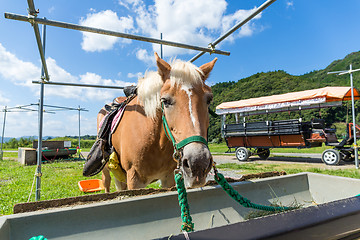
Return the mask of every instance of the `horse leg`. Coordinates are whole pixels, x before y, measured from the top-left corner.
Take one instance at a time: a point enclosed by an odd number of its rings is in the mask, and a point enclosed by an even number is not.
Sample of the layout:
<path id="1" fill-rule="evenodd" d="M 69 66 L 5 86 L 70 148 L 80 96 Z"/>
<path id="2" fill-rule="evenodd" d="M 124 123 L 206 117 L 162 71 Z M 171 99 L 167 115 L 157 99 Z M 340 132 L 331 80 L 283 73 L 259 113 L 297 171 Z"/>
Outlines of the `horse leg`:
<path id="1" fill-rule="evenodd" d="M 111 178 L 110 172 L 108 167 L 106 165 L 102 171 L 102 183 L 105 188 L 105 193 L 109 193 L 110 192 Z M 119 191 L 128 189 L 127 188 L 127 184 L 119 181 L 118 179 L 114 177 L 115 181 L 116 190 Z"/>
<path id="2" fill-rule="evenodd" d="M 175 181 L 173 172 L 171 172 L 171 173 L 167 175 L 160 179 L 162 188 L 169 188 L 175 186 Z"/>
<path id="3" fill-rule="evenodd" d="M 103 168 L 102 173 L 102 183 L 105 189 L 105 193 L 109 193 L 110 191 L 111 177 L 109 169 L 106 164 L 106 166 Z"/>
<path id="4" fill-rule="evenodd" d="M 140 176 L 134 168 L 131 168 L 131 169 L 127 171 L 127 185 L 128 189 L 132 190 L 133 189 L 145 188 L 147 185 L 147 183 L 141 180 Z"/>
<path id="5" fill-rule="evenodd" d="M 123 182 L 120 182 L 117 178 L 113 178 L 115 179 L 115 183 L 116 189 L 117 191 L 126 190 L 127 188 L 127 184 Z"/>

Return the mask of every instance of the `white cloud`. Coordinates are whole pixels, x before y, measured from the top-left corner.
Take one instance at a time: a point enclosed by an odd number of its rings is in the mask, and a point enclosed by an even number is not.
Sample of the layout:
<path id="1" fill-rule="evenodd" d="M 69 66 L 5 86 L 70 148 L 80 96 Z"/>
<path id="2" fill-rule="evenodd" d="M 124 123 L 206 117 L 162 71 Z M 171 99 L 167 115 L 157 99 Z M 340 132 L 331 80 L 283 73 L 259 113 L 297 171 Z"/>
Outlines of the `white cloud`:
<path id="1" fill-rule="evenodd" d="M 80 82 L 82 83 L 99 85 L 112 86 L 124 86 L 133 85 L 135 84 L 131 82 L 127 82 L 119 80 L 104 79 L 99 75 L 92 73 L 87 72 L 86 74 L 80 75 Z M 90 99 L 96 99 L 101 101 L 108 102 L 110 101 L 119 95 L 119 91 L 101 89 L 97 88 L 88 88 L 87 90 L 83 89 L 83 97 Z"/>
<path id="2" fill-rule="evenodd" d="M 237 10 L 234 14 L 230 14 L 228 15 L 223 17 L 222 22 L 222 34 L 229 30 L 230 28 L 234 26 L 239 22 L 243 20 L 248 16 L 254 11 L 258 8 L 254 7 L 253 9 L 247 10 L 241 10 L 243 9 Z M 228 41 L 233 41 L 237 38 L 245 37 L 247 36 L 251 36 L 256 28 L 254 24 L 250 22 L 246 24 L 239 29 L 234 33 L 227 38 Z M 260 12 L 258 15 L 253 18 L 254 19 L 260 19 L 262 14 Z"/>
<path id="3" fill-rule="evenodd" d="M 97 13 L 91 13 L 81 20 L 79 24 L 97 27 L 132 33 L 153 38 L 160 38 L 160 33 L 163 33 L 163 39 L 176 42 L 199 46 L 206 46 L 247 16 L 256 9 L 240 9 L 233 13 L 227 14 L 227 2 L 224 0 L 174 0 L 170 1 L 166 0 L 155 0 L 154 5 L 147 5 L 148 1 L 138 0 L 119 0 L 118 4 L 123 7 L 132 12 L 133 16 L 121 17 L 119 18 L 115 12 L 108 10 Z M 129 40 L 122 39 L 106 36 L 97 35 L 89 33 L 83 33 L 83 37 L 82 48 L 86 51 L 100 51 L 112 49 L 117 42 L 122 43 L 129 43 Z M 252 21 L 238 30 L 225 40 L 231 42 L 238 38 L 251 36 L 257 28 L 257 24 Z M 158 44 L 152 44 L 152 50 L 139 49 L 136 53 L 138 59 L 149 64 L 155 63 L 151 53 L 155 51 L 159 52 L 160 48 Z M 166 46 L 163 47 L 165 57 L 193 53 L 195 51 Z M 255 19 L 261 18 L 261 14 L 258 14 Z M 287 2 L 291 4 L 292 0 Z"/>
<path id="4" fill-rule="evenodd" d="M 37 112 L 9 112 L 6 117 L 5 137 L 11 137 L 30 136 L 37 135 L 38 125 L 38 121 Z M 11 132 L 10 134 L 8 133 Z"/>
<path id="5" fill-rule="evenodd" d="M 87 14 L 86 18 L 82 18 L 80 21 L 80 25 L 92 27 L 101 28 L 108 30 L 116 31 L 121 32 L 126 32 L 134 28 L 133 23 L 133 18 L 129 16 L 127 17 L 118 17 L 117 13 L 110 10 L 107 10 L 96 13 L 91 13 Z M 81 44 L 83 50 L 92 52 L 97 51 L 102 51 L 111 49 L 114 45 L 116 43 L 120 41 L 123 43 L 129 43 L 131 40 L 116 38 L 118 37 L 108 36 L 93 33 L 83 32 L 83 40 Z"/>
<path id="6" fill-rule="evenodd" d="M 184 0 L 180 1 L 176 0 L 174 1 L 156 1 L 154 5 L 146 7 L 144 3 L 133 6 L 133 9 L 136 14 L 136 23 L 142 34 L 155 38 L 159 38 L 160 33 L 163 33 L 163 39 L 171 41 L 194 45 L 207 46 L 213 39 L 210 33 L 218 31 L 221 21 L 221 17 L 226 8 L 226 1 L 208 0 L 207 1 L 201 0 L 196 1 Z M 190 53 L 190 50 L 176 48 L 172 47 L 164 46 L 164 56 L 173 56 L 179 54 Z M 140 60 L 149 61 L 149 57 L 145 55 L 144 51 L 138 51 L 137 55 Z M 159 45 L 153 44 L 153 51 L 159 51 Z"/>
<path id="7" fill-rule="evenodd" d="M 55 8 L 56 7 L 52 6 L 48 9 L 48 13 L 50 14 L 54 12 Z"/>
<path id="8" fill-rule="evenodd" d="M 13 54 L 6 50 L 0 42 L 0 75 L 4 78 L 9 80 L 17 85 L 28 86 L 32 86 L 32 80 L 39 79 L 41 73 L 40 68 L 36 66 L 32 63 L 23 61 L 18 58 Z"/>
<path id="9" fill-rule="evenodd" d="M 80 82 L 90 84 L 102 85 L 109 86 L 125 86 L 133 84 L 132 82 L 127 82 L 119 80 L 103 79 L 100 75 L 93 73 L 88 72 L 80 76 Z"/>
<path id="10" fill-rule="evenodd" d="M 8 103 L 10 102 L 10 99 L 4 96 L 4 95 L 1 91 L 0 94 L 0 103 L 1 105 L 0 106 L 3 107 Z"/>
<path id="11" fill-rule="evenodd" d="M 50 77 L 50 81 L 57 82 L 61 82 L 74 83 L 79 79 L 68 72 L 64 69 L 57 65 L 55 59 L 49 57 L 46 61 L 47 63 L 48 70 Z M 46 96 L 56 96 L 63 97 L 68 99 L 71 98 L 75 98 L 75 99 L 79 98 L 79 92 L 80 92 L 78 88 L 65 86 L 57 86 L 47 85 L 45 92 Z"/>
<path id="12" fill-rule="evenodd" d="M 39 87 L 31 82 L 34 80 L 39 79 L 40 73 L 40 68 L 32 63 L 23 61 L 18 58 L 13 54 L 6 50 L 0 43 L 0 74 L 4 79 L 14 83 L 14 84 L 29 87 L 35 96 L 39 96 Z M 90 72 L 77 76 L 73 75 L 58 65 L 55 59 L 48 57 L 46 60 L 49 74 L 50 76 L 50 81 L 56 82 L 77 83 L 91 84 L 113 86 L 121 86 L 132 85 L 135 83 L 117 80 L 107 79 L 103 79 L 100 75 Z M 89 88 L 47 85 L 45 92 L 45 97 L 56 96 L 68 99 L 79 99 L 83 101 L 91 101 L 95 99 L 101 101 L 110 100 L 119 95 L 119 92 L 112 90 Z M 5 103 L 9 101 L 9 99 L 3 96 L 0 91 L 0 103 Z"/>
<path id="13" fill-rule="evenodd" d="M 146 6 L 145 1 L 121 0 L 119 4 L 133 11 L 136 15 L 134 18 L 137 25 L 136 28 L 140 34 L 155 38 L 159 38 L 160 33 L 163 33 L 163 38 L 166 40 L 200 46 L 206 46 L 240 21 L 249 15 L 255 8 L 246 10 L 242 9 L 230 14 L 226 14 L 227 4 L 225 0 L 175 0 L 171 1 L 163 0 L 155 0 L 155 4 Z M 235 39 L 252 35 L 257 28 L 253 21 L 245 25 L 224 41 L 234 41 Z M 164 46 L 164 53 L 165 57 L 191 53 L 192 51 L 173 47 Z M 145 49 L 139 49 L 136 54 L 139 60 L 149 63 L 153 53 L 149 54 Z M 159 45 L 153 44 L 152 51 L 159 51 Z M 255 19 L 262 18 L 260 13 Z"/>
<path id="14" fill-rule="evenodd" d="M 290 8 L 294 9 L 294 2 L 292 1 L 287 1 L 286 3 L 286 7 L 287 9 Z"/>
<path id="15" fill-rule="evenodd" d="M 130 78 L 134 78 L 138 79 L 143 77 L 144 75 L 144 73 L 142 72 L 139 72 L 135 73 L 128 73 L 127 77 Z"/>
<path id="16" fill-rule="evenodd" d="M 153 54 L 148 52 L 146 49 L 140 49 L 136 51 L 136 57 L 140 60 L 148 64 L 149 65 L 151 65 L 155 63 L 155 58 Z"/>
<path id="17" fill-rule="evenodd" d="M 135 6 L 141 4 L 142 2 L 142 0 L 119 0 L 118 2 L 120 6 L 122 6 L 128 9 L 130 9 L 131 6 Z"/>
<path id="18" fill-rule="evenodd" d="M 58 86 L 53 86 L 49 85 L 46 89 L 46 96 L 57 96 L 69 99 L 78 99 L 85 102 L 95 100 L 107 102 L 105 101 L 111 101 L 111 100 L 119 95 L 119 92 L 113 90 L 109 90 L 98 88 L 84 88 L 80 87 Z M 116 86 L 123 86 L 135 84 L 130 82 L 126 82 L 118 80 L 104 79 L 99 75 L 95 73 L 87 72 L 79 76 L 72 75 L 56 64 L 56 60 L 49 58 L 47 60 L 50 76 L 51 81 L 57 82 L 61 82 L 78 83 L 95 85 Z"/>

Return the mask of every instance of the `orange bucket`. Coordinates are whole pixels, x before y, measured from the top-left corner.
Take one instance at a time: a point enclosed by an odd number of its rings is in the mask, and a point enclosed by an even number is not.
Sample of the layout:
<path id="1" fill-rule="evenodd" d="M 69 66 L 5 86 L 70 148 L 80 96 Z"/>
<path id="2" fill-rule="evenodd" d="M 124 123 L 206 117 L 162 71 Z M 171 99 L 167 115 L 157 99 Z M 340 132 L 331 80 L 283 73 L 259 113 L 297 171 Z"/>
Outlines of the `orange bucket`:
<path id="1" fill-rule="evenodd" d="M 94 192 L 104 190 L 104 187 L 102 183 L 102 180 L 98 179 L 90 179 L 88 180 L 83 180 L 78 182 L 79 189 L 83 192 L 87 193 L 88 192 Z"/>

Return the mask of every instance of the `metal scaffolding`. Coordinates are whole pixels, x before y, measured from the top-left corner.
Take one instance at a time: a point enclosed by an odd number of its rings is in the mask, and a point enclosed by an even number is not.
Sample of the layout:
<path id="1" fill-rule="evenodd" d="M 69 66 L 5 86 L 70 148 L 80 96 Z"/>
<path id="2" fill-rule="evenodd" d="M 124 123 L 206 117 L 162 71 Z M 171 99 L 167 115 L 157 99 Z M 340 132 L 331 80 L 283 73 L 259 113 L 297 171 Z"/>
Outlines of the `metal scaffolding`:
<path id="1" fill-rule="evenodd" d="M 81 148 L 80 137 L 80 124 L 81 112 L 83 111 L 88 112 L 88 110 L 84 108 L 81 108 L 80 105 L 76 108 L 69 107 L 57 106 L 53 105 L 43 104 L 43 107 L 47 108 L 51 111 L 46 111 L 44 112 L 49 112 L 54 113 L 58 111 L 78 111 L 78 147 Z M 39 104 L 29 104 L 32 106 L 36 105 L 39 106 Z"/>
<path id="2" fill-rule="evenodd" d="M 218 50 L 211 46 L 207 47 L 202 47 L 180 43 L 158 39 L 140 36 L 113 31 L 103 29 L 84 26 L 56 21 L 50 20 L 43 18 L 37 18 L 37 13 L 29 12 L 30 16 L 18 15 L 20 14 L 5 13 L 5 18 L 9 19 L 22 21 L 29 22 L 34 25 L 34 28 L 36 28 L 35 25 L 39 24 L 52 26 L 70 29 L 100 34 L 105 35 L 118 37 L 147 42 L 166 45 L 169 46 L 176 47 L 193 50 L 217 54 L 226 55 L 230 55 L 230 52 Z"/>
<path id="3" fill-rule="evenodd" d="M 32 81 L 32 83 L 37 84 L 55 85 L 66 86 L 84 87 L 99 88 L 116 89 L 124 89 L 124 87 L 122 86 L 115 86 L 101 85 L 85 84 L 71 83 L 65 82 L 61 82 L 43 81 Z"/>
<path id="4" fill-rule="evenodd" d="M 4 138 L 5 134 L 6 122 L 7 113 L 10 112 L 36 112 L 40 111 L 38 109 L 39 103 L 31 103 L 31 104 L 12 107 L 9 107 L 5 106 L 0 112 L 4 112 L 1 141 L 1 147 L 0 154 L 2 157 L 3 150 Z M 43 107 L 48 109 L 43 110 L 43 113 L 55 114 L 58 111 L 70 111 L 68 110 L 78 111 L 78 134 L 79 148 L 81 147 L 80 142 L 80 120 L 81 112 L 83 111 L 88 112 L 88 110 L 79 106 L 77 108 L 48 105 L 44 104 Z M 36 109 L 32 108 L 30 108 L 34 106 L 38 106 L 37 107 Z"/>
<path id="5" fill-rule="evenodd" d="M 7 113 L 10 112 L 38 112 L 38 109 L 32 109 L 31 106 L 35 105 L 33 104 L 27 104 L 29 105 L 24 105 L 12 107 L 9 107 L 5 106 L 3 110 L 0 111 L 4 112 L 4 114 L 3 123 L 1 141 L 0 160 L 4 159 L 3 158 L 3 148 L 5 132 L 6 122 Z M 49 113 L 53 113 L 55 112 L 48 111 L 44 111 L 42 112 Z"/>

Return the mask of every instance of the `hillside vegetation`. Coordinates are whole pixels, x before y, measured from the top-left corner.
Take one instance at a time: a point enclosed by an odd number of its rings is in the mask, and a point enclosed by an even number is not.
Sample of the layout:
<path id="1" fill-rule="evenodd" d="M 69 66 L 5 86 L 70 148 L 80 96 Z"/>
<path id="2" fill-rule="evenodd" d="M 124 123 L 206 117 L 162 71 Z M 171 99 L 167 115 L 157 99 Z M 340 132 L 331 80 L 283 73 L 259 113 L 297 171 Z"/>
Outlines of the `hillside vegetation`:
<path id="1" fill-rule="evenodd" d="M 328 75 L 327 73 L 331 71 L 338 71 L 348 69 L 351 63 L 354 70 L 360 67 L 360 51 L 349 54 L 343 59 L 334 61 L 324 69 L 314 71 L 298 76 L 291 75 L 281 70 L 269 72 L 263 72 L 257 73 L 251 76 L 237 81 L 224 82 L 213 85 L 212 88 L 214 95 L 214 100 L 210 108 L 215 110 L 216 106 L 223 102 L 239 100 L 292 92 L 319 88 L 329 86 L 350 86 L 349 74 L 340 76 L 334 74 Z M 320 109 L 302 111 L 302 118 L 307 121 L 314 117 L 322 117 L 327 123 L 346 122 L 347 117 L 351 121 L 351 105 L 345 102 L 342 107 L 338 108 Z M 209 141 L 217 142 L 221 141 L 220 130 L 220 118 L 215 118 L 211 116 L 210 118 Z M 354 86 L 359 89 L 360 83 L 360 73 L 353 73 Z M 288 113 L 282 113 L 277 115 L 273 114 L 272 118 L 282 119 L 288 117 Z M 360 118 L 359 112 L 360 106 L 357 100 L 355 106 L 357 122 Z M 292 113 L 296 118 L 296 113 Z"/>

